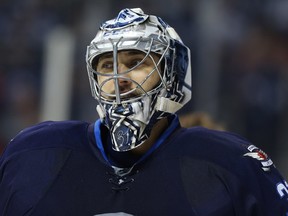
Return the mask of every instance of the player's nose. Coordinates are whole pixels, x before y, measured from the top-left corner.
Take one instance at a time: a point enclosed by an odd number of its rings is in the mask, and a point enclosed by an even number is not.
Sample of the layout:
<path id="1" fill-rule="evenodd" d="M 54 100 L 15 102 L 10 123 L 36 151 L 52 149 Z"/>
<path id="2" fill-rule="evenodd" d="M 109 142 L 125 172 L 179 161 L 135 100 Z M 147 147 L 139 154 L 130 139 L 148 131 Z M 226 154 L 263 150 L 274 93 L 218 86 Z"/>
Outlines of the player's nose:
<path id="1" fill-rule="evenodd" d="M 122 63 L 118 64 L 118 73 L 120 76 L 118 79 L 118 83 L 121 91 L 125 91 L 130 90 L 132 83 L 130 76 L 130 72 L 126 72 L 130 69 L 124 65 L 126 64 L 120 64 Z"/>
<path id="2" fill-rule="evenodd" d="M 127 74 L 124 72 L 127 72 L 129 68 L 123 63 L 120 63 L 118 62 L 117 70 L 118 74 Z"/>

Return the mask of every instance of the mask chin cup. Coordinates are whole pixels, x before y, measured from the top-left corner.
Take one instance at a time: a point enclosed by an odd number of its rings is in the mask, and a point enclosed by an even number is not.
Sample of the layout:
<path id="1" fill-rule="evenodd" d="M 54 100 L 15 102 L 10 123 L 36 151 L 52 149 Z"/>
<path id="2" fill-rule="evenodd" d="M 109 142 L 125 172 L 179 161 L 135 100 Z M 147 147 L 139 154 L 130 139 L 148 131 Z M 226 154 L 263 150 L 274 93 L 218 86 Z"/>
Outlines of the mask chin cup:
<path id="1" fill-rule="evenodd" d="M 143 143 L 148 137 L 146 128 L 149 122 L 151 115 L 150 109 L 151 105 L 151 97 L 145 96 L 139 100 L 125 104 L 115 105 L 116 106 L 111 105 L 110 107 L 104 104 L 98 105 L 96 109 L 103 124 L 109 129 L 111 137 L 112 144 L 112 148 L 116 151 L 122 152 L 123 151 L 127 151 L 135 148 Z M 150 133 L 150 131 L 147 132 Z"/>
<path id="2" fill-rule="evenodd" d="M 132 121 L 128 118 L 125 118 L 120 120 L 122 121 L 112 126 L 111 136 L 112 138 L 112 146 L 113 150 L 120 152 L 128 151 L 133 149 L 142 144 L 146 139 L 145 138 L 142 142 L 139 135 L 140 133 L 139 131 L 141 127 L 145 126 L 144 124 L 138 121 Z"/>

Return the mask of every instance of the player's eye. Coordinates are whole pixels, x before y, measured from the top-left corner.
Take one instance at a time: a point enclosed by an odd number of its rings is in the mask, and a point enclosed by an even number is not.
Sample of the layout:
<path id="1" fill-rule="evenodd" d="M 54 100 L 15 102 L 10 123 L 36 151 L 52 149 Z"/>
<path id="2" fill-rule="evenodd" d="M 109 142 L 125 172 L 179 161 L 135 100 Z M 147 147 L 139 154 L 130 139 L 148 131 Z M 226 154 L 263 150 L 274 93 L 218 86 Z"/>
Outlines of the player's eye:
<path id="1" fill-rule="evenodd" d="M 134 59 L 129 63 L 128 67 L 131 68 L 132 68 L 139 65 L 140 66 L 143 64 L 140 64 L 143 59 Z"/>
<path id="2" fill-rule="evenodd" d="M 99 62 L 98 66 L 97 67 L 97 71 L 105 73 L 108 73 L 113 71 L 113 61 L 107 60 L 108 61 L 103 61 Z"/>

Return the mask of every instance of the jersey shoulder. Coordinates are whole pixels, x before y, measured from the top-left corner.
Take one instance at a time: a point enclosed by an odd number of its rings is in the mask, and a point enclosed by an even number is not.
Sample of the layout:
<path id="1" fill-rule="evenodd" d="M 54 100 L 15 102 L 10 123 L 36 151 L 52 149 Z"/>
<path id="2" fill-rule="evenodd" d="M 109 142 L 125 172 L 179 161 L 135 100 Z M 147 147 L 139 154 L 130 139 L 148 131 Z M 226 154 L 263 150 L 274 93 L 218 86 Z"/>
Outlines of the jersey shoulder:
<path id="1" fill-rule="evenodd" d="M 194 128 L 184 129 L 183 130 L 178 140 L 181 140 L 183 152 L 186 156 L 196 158 L 200 160 L 206 161 L 229 170 L 232 172 L 236 172 L 244 169 L 245 165 L 249 170 L 251 166 L 264 171 L 269 171 L 274 168 L 274 164 L 267 154 L 255 145 L 245 138 L 238 134 L 226 131 L 221 131 L 208 129 L 201 127 L 192 127 Z"/>
<path id="2" fill-rule="evenodd" d="M 4 154 L 8 155 L 25 150 L 29 150 L 45 148 L 55 148 L 59 147 L 70 148 L 83 148 L 83 142 L 87 142 L 87 129 L 90 123 L 79 121 L 46 121 L 27 128 L 19 132 L 10 142 L 5 150 Z"/>
<path id="3" fill-rule="evenodd" d="M 185 177 L 183 181 L 186 183 L 188 190 L 193 180 L 196 186 L 203 184 L 211 184 L 215 189 L 217 182 L 221 182 L 228 191 L 229 196 L 235 204 L 235 212 L 239 212 L 240 215 L 247 215 L 253 212 L 256 215 L 284 215 L 288 210 L 288 185 L 267 154 L 248 140 L 237 134 L 225 131 L 210 130 L 202 127 L 196 127 L 188 129 L 182 129 L 176 138 L 179 151 L 181 152 L 179 157 L 181 161 L 180 165 L 181 171 Z M 192 195 L 194 190 L 190 190 Z M 196 181 L 194 176 L 197 176 Z"/>
<path id="4" fill-rule="evenodd" d="M 229 152 L 229 153 L 233 154 L 246 151 L 248 146 L 252 143 L 246 139 L 238 134 L 226 131 L 213 130 L 202 127 L 193 127 L 191 128 L 183 128 L 181 132 L 180 137 L 184 142 L 186 148 L 197 148 L 197 152 L 205 152 L 205 155 L 209 154 L 213 155 L 213 152 L 217 157 L 217 154 L 225 153 Z"/>

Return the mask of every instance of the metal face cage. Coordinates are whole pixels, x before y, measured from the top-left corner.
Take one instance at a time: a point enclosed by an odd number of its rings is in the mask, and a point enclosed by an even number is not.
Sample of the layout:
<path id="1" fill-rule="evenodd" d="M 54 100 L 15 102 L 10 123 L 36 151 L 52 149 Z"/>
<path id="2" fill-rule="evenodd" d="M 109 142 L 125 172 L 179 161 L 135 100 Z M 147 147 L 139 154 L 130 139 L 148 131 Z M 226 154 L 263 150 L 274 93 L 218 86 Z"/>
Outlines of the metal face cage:
<path id="1" fill-rule="evenodd" d="M 92 89 L 92 93 L 95 98 L 99 100 L 100 103 L 117 104 L 128 103 L 137 100 L 145 95 L 147 96 L 158 92 L 163 88 L 167 88 L 166 78 L 167 80 L 167 70 L 165 62 L 168 54 L 169 48 L 169 43 L 164 44 L 153 38 L 144 38 L 140 37 L 136 38 L 122 38 L 115 40 L 110 39 L 106 41 L 102 41 L 98 43 L 94 42 L 89 45 L 86 52 L 91 54 L 87 59 L 87 68 L 90 82 Z M 135 50 L 143 53 L 143 59 L 133 66 L 125 71 L 118 72 L 118 59 L 117 57 L 118 53 L 126 50 Z M 132 79 L 127 76 L 144 63 L 148 58 L 154 63 L 154 67 L 144 80 L 138 82 Z M 113 70 L 109 73 L 98 71 L 95 66 L 102 55 L 110 52 L 112 53 L 113 65 Z M 141 86 L 151 77 L 153 73 L 157 73 L 160 79 L 160 83 L 147 91 Z M 135 87 L 127 92 L 121 92 L 118 82 L 119 79 L 127 80 L 134 84 Z M 115 90 L 112 94 L 103 90 L 103 88 L 107 83 L 113 81 Z M 97 77 L 104 76 L 106 80 L 99 84 Z M 152 53 L 160 57 L 156 63 L 155 59 L 152 56 Z"/>

